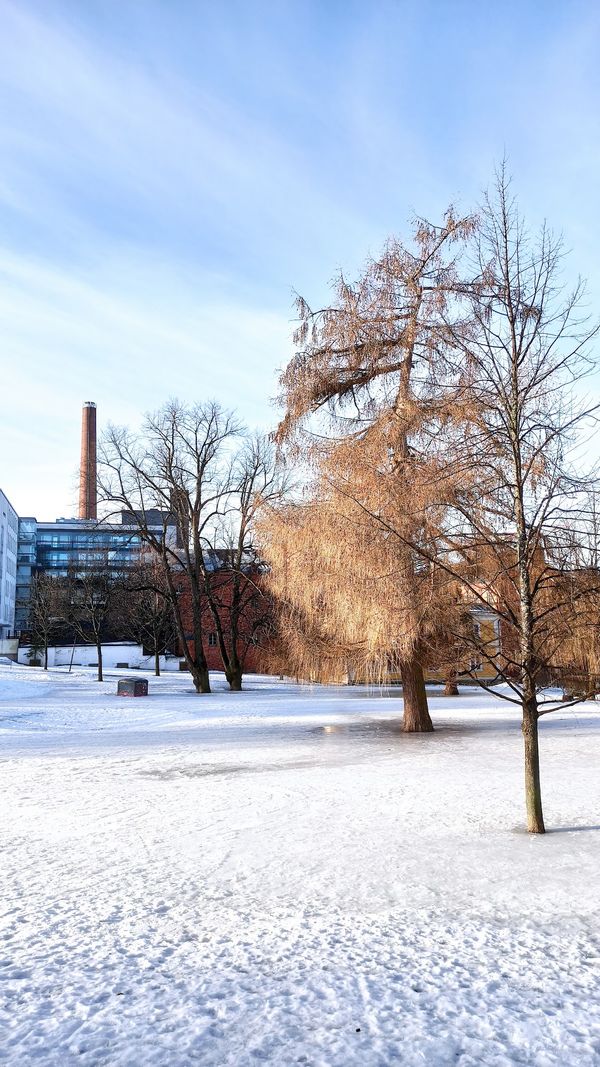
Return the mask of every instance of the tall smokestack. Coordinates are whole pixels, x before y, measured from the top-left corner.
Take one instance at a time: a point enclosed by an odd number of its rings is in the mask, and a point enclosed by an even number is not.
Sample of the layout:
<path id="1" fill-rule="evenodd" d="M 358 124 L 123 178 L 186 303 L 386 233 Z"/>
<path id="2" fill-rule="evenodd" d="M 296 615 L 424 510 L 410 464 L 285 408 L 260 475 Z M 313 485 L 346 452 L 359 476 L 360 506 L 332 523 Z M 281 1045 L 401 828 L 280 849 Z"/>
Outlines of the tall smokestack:
<path id="1" fill-rule="evenodd" d="M 96 406 L 94 402 L 84 402 L 82 414 L 81 453 L 79 503 L 79 519 L 97 519 L 97 486 L 96 463 Z"/>

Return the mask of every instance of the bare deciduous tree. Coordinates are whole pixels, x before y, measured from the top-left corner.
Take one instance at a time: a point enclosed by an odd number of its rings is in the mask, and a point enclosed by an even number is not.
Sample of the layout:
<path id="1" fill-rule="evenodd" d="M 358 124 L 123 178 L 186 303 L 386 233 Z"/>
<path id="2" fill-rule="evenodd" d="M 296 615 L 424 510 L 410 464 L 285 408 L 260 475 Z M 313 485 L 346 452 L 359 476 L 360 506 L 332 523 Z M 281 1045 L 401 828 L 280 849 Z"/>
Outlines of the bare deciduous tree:
<path id="1" fill-rule="evenodd" d="M 124 608 L 123 602 L 126 595 L 127 579 L 124 574 L 116 572 L 107 555 L 100 553 L 96 563 L 89 562 L 83 567 L 71 567 L 65 579 L 55 579 L 61 600 L 61 615 L 68 628 L 84 643 L 94 645 L 97 653 L 97 681 L 103 681 L 103 660 L 102 643 L 121 628 Z"/>
<path id="2" fill-rule="evenodd" d="M 143 646 L 144 650 L 154 657 L 154 674 L 160 677 L 160 656 L 176 649 L 177 635 L 172 608 L 162 568 L 154 553 L 142 554 L 136 566 L 128 572 L 126 582 L 126 595 L 124 599 L 121 625 L 124 633 Z"/>
<path id="3" fill-rule="evenodd" d="M 271 603 L 262 580 L 264 565 L 256 544 L 256 525 L 259 512 L 280 500 L 286 488 L 286 478 L 277 468 L 272 445 L 263 436 L 255 435 L 246 439 L 235 457 L 233 467 L 233 493 L 235 508 L 227 513 L 216 532 L 211 555 L 215 562 L 214 569 L 207 575 L 206 592 L 226 677 L 232 690 L 241 690 L 244 665 L 249 647 L 259 642 L 271 623 Z"/>
<path id="4" fill-rule="evenodd" d="M 34 655 L 39 652 L 43 653 L 43 669 L 48 670 L 48 649 L 59 630 L 61 622 L 62 600 L 60 593 L 60 587 L 54 577 L 43 572 L 39 572 L 32 577 L 30 598 L 28 606 L 31 650 Z"/>
<path id="5" fill-rule="evenodd" d="M 207 616 L 214 622 L 226 675 L 232 690 L 241 688 L 244 638 L 240 626 L 252 582 L 246 564 L 251 554 L 253 525 L 259 496 L 269 498 L 279 492 L 268 447 L 257 440 L 250 441 L 238 419 L 214 402 L 189 407 L 174 400 L 146 419 L 140 434 L 111 426 L 100 449 L 99 480 L 102 499 L 127 510 L 142 539 L 160 564 L 181 647 L 197 692 L 211 692 L 204 643 Z M 221 594 L 225 572 L 232 591 L 225 606 Z M 156 510 L 162 515 L 162 532 L 156 531 Z M 171 535 L 176 527 L 177 540 Z"/>

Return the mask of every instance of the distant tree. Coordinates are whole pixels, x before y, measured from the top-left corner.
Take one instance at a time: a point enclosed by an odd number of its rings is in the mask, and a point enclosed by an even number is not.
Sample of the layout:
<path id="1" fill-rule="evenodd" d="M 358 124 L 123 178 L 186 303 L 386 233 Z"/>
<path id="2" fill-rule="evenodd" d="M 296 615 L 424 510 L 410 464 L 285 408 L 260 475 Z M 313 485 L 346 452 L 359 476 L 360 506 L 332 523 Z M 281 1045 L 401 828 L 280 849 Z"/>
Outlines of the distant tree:
<path id="1" fill-rule="evenodd" d="M 272 457 L 265 445 L 250 441 L 237 418 L 214 402 L 188 406 L 173 400 L 147 419 L 138 435 L 124 428 L 110 427 L 101 447 L 99 483 L 103 500 L 127 509 L 138 529 L 142 542 L 151 548 L 160 564 L 182 651 L 197 692 L 210 693 L 209 673 L 203 644 L 207 615 L 214 622 L 228 683 L 233 690 L 241 688 L 243 637 L 240 630 L 246 599 L 256 592 L 247 563 L 252 554 L 252 532 L 259 495 L 270 497 L 278 492 L 278 481 L 272 470 Z M 218 592 L 222 585 L 215 575 L 226 560 L 233 591 L 224 611 Z M 159 509 L 164 518 L 162 535 L 149 520 L 150 509 Z M 177 541 L 168 535 L 174 523 L 178 532 Z"/>
<path id="2" fill-rule="evenodd" d="M 233 510 L 226 513 L 215 532 L 212 549 L 208 551 L 207 560 L 214 560 L 211 568 L 207 569 L 205 590 L 210 611 L 213 619 L 225 675 L 232 690 L 239 691 L 242 687 L 243 672 L 249 648 L 259 643 L 271 625 L 272 608 L 263 577 L 265 566 L 256 544 L 256 522 L 260 511 L 280 500 L 285 491 L 286 479 L 277 469 L 272 445 L 263 436 L 255 435 L 245 439 L 235 457 L 233 467 Z"/>
<path id="3" fill-rule="evenodd" d="M 573 703 L 580 699 L 595 699 L 600 689 L 600 570 L 595 567 L 570 567 L 562 565 L 555 575 L 551 606 L 557 605 L 551 619 L 551 644 L 546 650 L 545 659 L 550 680 L 563 689 L 563 703 Z"/>
<path id="4" fill-rule="evenodd" d="M 46 573 L 40 572 L 32 577 L 29 608 L 30 641 L 32 658 L 37 658 L 38 653 L 43 656 L 43 669 L 48 670 L 48 649 L 60 629 L 62 606 L 62 600 L 60 594 L 60 587 L 57 583 L 57 579 Z"/>
<path id="5" fill-rule="evenodd" d="M 144 650 L 154 657 L 154 674 L 160 677 L 160 656 L 177 649 L 177 632 L 173 615 L 173 610 L 165 580 L 162 565 L 153 552 L 141 556 L 139 562 L 127 573 L 125 583 L 121 624 L 122 632 L 143 646 Z"/>
<path id="6" fill-rule="evenodd" d="M 59 584 L 63 618 L 74 635 L 84 643 L 94 645 L 97 653 L 97 681 L 103 681 L 103 664 L 102 643 L 123 625 L 124 601 L 127 591 L 127 577 L 113 569 L 107 554 L 99 553 L 97 561 L 88 563 L 83 568 L 71 567 L 66 578 L 59 580 Z"/>
<path id="7" fill-rule="evenodd" d="M 586 507 L 566 522 L 561 536 L 562 548 L 562 570 L 556 581 L 560 584 L 560 610 L 553 621 L 556 632 L 551 667 L 552 678 L 564 689 L 563 701 L 572 700 L 577 694 L 593 700 L 600 691 L 600 508 L 597 489 L 594 485 L 588 493 Z"/>

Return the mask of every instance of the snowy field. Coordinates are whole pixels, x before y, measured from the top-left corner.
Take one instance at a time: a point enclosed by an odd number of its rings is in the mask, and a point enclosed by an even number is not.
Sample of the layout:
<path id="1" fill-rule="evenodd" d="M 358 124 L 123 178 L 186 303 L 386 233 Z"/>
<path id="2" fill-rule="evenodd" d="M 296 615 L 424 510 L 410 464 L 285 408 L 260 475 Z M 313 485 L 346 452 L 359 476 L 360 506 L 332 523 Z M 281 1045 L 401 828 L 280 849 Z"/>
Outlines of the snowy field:
<path id="1" fill-rule="evenodd" d="M 217 674 L 213 695 L 197 697 L 185 675 L 151 679 L 148 699 L 117 699 L 115 672 L 101 685 L 91 672 L 0 667 L 1 843 L 0 1062 L 12 1067 L 246 1065 L 260 1064 L 359 1067 L 526 1064 L 567 1067 L 600 1065 L 600 712 L 590 703 L 543 718 L 541 747 L 547 836 L 530 838 L 523 831 L 522 747 L 517 715 L 507 704 L 469 689 L 453 700 L 434 693 L 430 704 L 437 730 L 431 737 L 399 734 L 402 697 L 375 690 L 301 687 L 271 679 L 249 678 L 247 692 L 231 695 Z"/>

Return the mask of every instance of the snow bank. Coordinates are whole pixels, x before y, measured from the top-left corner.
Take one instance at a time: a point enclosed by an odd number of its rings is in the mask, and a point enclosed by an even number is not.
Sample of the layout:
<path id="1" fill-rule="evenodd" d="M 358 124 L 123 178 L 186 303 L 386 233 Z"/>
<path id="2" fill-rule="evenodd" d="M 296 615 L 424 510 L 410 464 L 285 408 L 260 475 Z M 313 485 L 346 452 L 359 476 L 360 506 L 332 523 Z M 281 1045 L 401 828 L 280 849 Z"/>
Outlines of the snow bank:
<path id="1" fill-rule="evenodd" d="M 30 698 L 37 700 L 44 696 L 50 691 L 51 687 L 47 679 L 45 684 L 40 678 L 38 673 L 33 674 L 27 669 L 22 669 L 14 663 L 10 667 L 6 664 L 0 664 L 0 702 L 11 701 L 21 701 Z"/>
<path id="2" fill-rule="evenodd" d="M 186 1067 L 193 1064 L 247 1067 L 258 1062 L 358 1067 L 532 1064 L 541 1067 L 592 1067 L 600 1062 L 599 903 L 600 715 L 592 703 L 545 717 L 541 724 L 543 787 L 550 833 L 541 839 L 523 834 L 522 757 L 518 717 L 509 706 L 470 690 L 457 699 L 431 698 L 435 735 L 406 737 L 397 730 L 402 698 L 377 691 L 299 687 L 269 679 L 249 679 L 249 691 L 230 695 L 215 675 L 216 693 L 198 698 L 185 675 L 150 681 L 150 697 L 127 701 L 114 696 L 117 674 L 102 686 L 83 670 L 74 675 L 32 672 L 27 697 L 15 695 L 1 704 L 4 801 L 0 814 L 2 923 L 5 952 L 0 964 L 0 1055 L 6 1064 Z"/>

